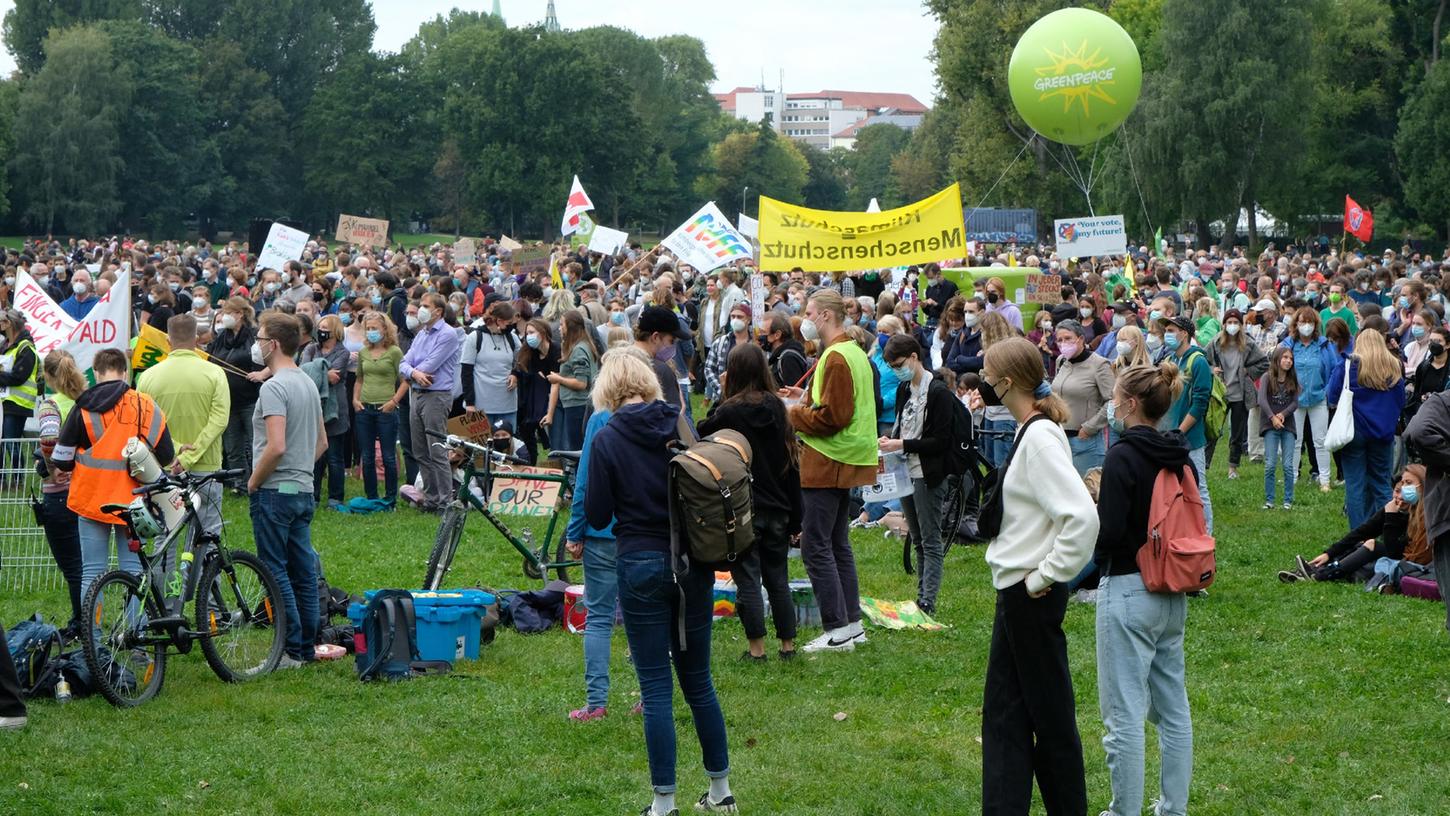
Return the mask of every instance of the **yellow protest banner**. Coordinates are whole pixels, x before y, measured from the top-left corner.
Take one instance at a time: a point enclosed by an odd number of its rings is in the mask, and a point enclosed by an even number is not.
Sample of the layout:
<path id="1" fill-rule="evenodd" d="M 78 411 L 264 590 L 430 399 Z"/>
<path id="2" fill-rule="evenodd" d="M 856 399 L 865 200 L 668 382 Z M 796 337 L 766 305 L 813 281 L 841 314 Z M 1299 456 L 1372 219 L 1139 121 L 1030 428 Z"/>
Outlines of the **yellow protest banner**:
<path id="1" fill-rule="evenodd" d="M 964 224 L 959 185 L 955 183 L 938 193 L 907 206 L 877 213 L 821 211 L 797 206 L 761 196 L 759 219 L 760 267 L 764 271 L 788 271 L 796 267 L 815 272 L 847 271 L 932 262 L 966 255 Z"/>
<path id="2" fill-rule="evenodd" d="M 134 372 L 139 373 L 165 360 L 170 353 L 171 349 L 166 333 L 148 324 L 141 324 L 139 334 L 132 342 L 131 366 Z M 210 359 L 206 353 L 199 348 L 194 352 L 203 359 Z M 245 373 L 225 364 L 223 367 L 239 374 Z"/>

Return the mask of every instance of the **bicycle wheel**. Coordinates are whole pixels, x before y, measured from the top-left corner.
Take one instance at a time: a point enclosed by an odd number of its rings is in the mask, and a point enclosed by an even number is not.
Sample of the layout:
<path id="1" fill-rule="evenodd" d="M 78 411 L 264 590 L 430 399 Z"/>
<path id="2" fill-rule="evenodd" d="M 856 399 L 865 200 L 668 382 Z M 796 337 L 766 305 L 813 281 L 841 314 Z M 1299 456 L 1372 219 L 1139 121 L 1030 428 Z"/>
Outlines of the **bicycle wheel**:
<path id="1" fill-rule="evenodd" d="M 83 654 L 93 682 L 107 700 L 117 707 L 137 706 L 153 698 L 162 688 L 167 655 L 165 638 L 146 629 L 147 620 L 164 616 L 154 596 L 149 593 L 142 597 L 140 578 L 120 570 L 104 574 L 92 583 L 83 602 L 82 613 L 86 624 L 83 636 Z"/>
<path id="2" fill-rule="evenodd" d="M 276 666 L 284 651 L 286 632 L 286 613 L 276 578 L 257 556 L 249 552 L 233 551 L 230 555 L 231 565 L 226 567 L 221 556 L 214 552 L 206 559 L 196 595 L 196 631 L 200 634 L 201 650 L 211 668 L 225 682 L 239 683 L 270 673 Z"/>
<path id="3" fill-rule="evenodd" d="M 563 562 L 569 559 L 567 548 L 566 536 L 561 535 L 556 545 L 554 557 L 554 562 Z M 559 566 L 554 569 L 558 579 L 568 583 L 570 582 L 567 566 Z"/>
<path id="4" fill-rule="evenodd" d="M 430 590 L 441 590 L 443 581 L 450 568 L 462 535 L 467 512 L 467 507 L 458 502 L 453 502 L 445 509 L 440 521 L 434 544 L 428 560 L 423 588 Z"/>

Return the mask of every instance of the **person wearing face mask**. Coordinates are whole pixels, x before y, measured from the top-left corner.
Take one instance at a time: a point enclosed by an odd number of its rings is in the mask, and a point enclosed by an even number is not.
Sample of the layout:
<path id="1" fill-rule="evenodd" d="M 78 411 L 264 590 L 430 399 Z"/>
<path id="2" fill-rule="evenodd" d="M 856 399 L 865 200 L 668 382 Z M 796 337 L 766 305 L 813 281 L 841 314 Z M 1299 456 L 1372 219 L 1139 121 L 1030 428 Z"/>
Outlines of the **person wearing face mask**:
<path id="1" fill-rule="evenodd" d="M 1110 313 L 1103 316 L 1107 323 L 1109 329 L 1094 349 L 1096 353 L 1111 361 L 1117 360 L 1120 356 L 1117 350 L 1119 339 L 1119 331 L 1123 328 L 1129 326 L 1140 326 L 1140 320 L 1136 305 L 1130 302 L 1118 302 L 1111 305 Z"/>
<path id="2" fill-rule="evenodd" d="M 1161 751 L 1158 813 L 1186 814 L 1192 770 L 1193 743 L 1191 714 L 1186 691 L 1184 645 L 1187 605 L 1184 593 L 1146 592 L 1137 557 L 1147 537 L 1155 483 L 1163 470 L 1181 474 L 1180 479 L 1196 478 L 1179 431 L 1159 432 L 1157 425 L 1184 388 L 1178 367 L 1169 361 L 1158 367 L 1140 367 L 1125 372 L 1115 388 L 1111 413 L 1116 439 L 1104 460 L 1097 512 L 1099 524 L 1093 558 L 1102 577 L 1097 594 L 1096 633 L 1098 692 L 1112 796 L 1108 814 L 1138 814 L 1144 810 L 1144 725 L 1151 716 L 1157 728 Z"/>
<path id="3" fill-rule="evenodd" d="M 361 322 L 366 344 L 358 353 L 357 375 L 351 392 L 354 412 L 355 431 L 365 495 L 370 500 L 378 500 L 377 455 L 381 455 L 383 467 L 383 501 L 390 507 L 396 506 L 398 491 L 398 471 L 396 457 L 399 429 L 399 409 L 408 390 L 408 383 L 398 374 L 404 351 L 397 345 L 395 328 L 383 312 L 373 310 Z"/>
<path id="4" fill-rule="evenodd" d="M 1411 464 L 1406 467 L 1393 487 L 1390 497 L 1382 506 L 1377 504 L 1373 513 L 1358 525 L 1352 525 L 1348 533 L 1311 560 L 1296 555 L 1294 568 L 1277 573 L 1282 583 L 1337 581 L 1367 581 L 1375 574 L 1376 563 L 1381 559 L 1398 561 L 1414 551 L 1424 551 L 1427 547 L 1424 508 L 1421 502 L 1421 495 L 1427 475 L 1425 465 Z"/>
<path id="5" fill-rule="evenodd" d="M 541 440 L 547 444 L 547 435 L 541 433 L 542 423 L 549 410 L 554 389 L 548 377 L 559 370 L 560 358 L 558 346 L 552 342 L 552 332 L 547 322 L 536 318 L 523 323 L 522 341 L 514 363 L 514 373 L 517 378 L 517 436 L 525 445 L 523 457 L 532 464 L 537 460 L 538 446 Z"/>
<path id="6" fill-rule="evenodd" d="M 1411 396 L 1406 407 L 1405 422 L 1411 419 L 1421 403 L 1428 399 L 1430 395 L 1444 391 L 1450 379 L 1450 349 L 1450 330 L 1438 326 L 1427 334 L 1426 341 L 1426 349 L 1424 357 L 1412 375 L 1408 392 Z"/>
<path id="7" fill-rule="evenodd" d="M 927 319 L 926 324 L 928 328 L 937 328 L 945 309 L 958 294 L 958 288 L 956 284 L 942 275 L 939 264 L 929 263 L 923 268 L 927 283 L 925 292 L 921 297 L 921 305 Z M 908 270 L 907 280 L 908 286 L 914 293 L 916 283 L 914 279 L 915 267 Z"/>
<path id="8" fill-rule="evenodd" d="M 1348 304 L 1345 294 L 1348 288 L 1348 281 L 1342 278 L 1335 278 L 1328 286 L 1328 294 L 1326 303 L 1320 314 L 1321 322 L 1327 325 L 1331 319 L 1338 318 L 1342 320 L 1347 324 L 1351 336 L 1358 334 L 1359 324 L 1355 309 Z"/>
<path id="9" fill-rule="evenodd" d="M 1329 492 L 1330 457 L 1323 443 L 1328 421 L 1327 390 L 1331 387 L 1339 387 L 1331 382 L 1331 374 L 1338 362 L 1338 355 L 1332 344 L 1320 334 L 1319 314 L 1312 308 L 1304 305 L 1293 314 L 1294 334 L 1285 338 L 1281 345 L 1290 348 L 1294 354 L 1296 375 L 1300 388 L 1299 405 L 1295 417 L 1295 427 L 1304 443 L 1313 447 L 1314 465 L 1310 476 L 1319 483 L 1321 492 Z"/>
<path id="10" fill-rule="evenodd" d="M 221 305 L 212 340 L 205 347 L 208 358 L 223 367 L 227 381 L 231 407 L 228 425 L 221 435 L 224 469 L 242 469 L 244 474 L 228 484 L 236 495 L 241 495 L 251 466 L 251 421 L 261 379 L 253 379 L 246 375 L 258 373 L 263 368 L 253 361 L 250 353 L 256 333 L 250 301 L 241 297 L 233 297 Z"/>
<path id="11" fill-rule="evenodd" d="M 1412 279 L 1404 281 L 1400 286 L 1399 293 L 1394 302 L 1394 307 L 1390 315 L 1391 328 L 1395 333 L 1402 347 L 1408 343 L 1413 318 L 1422 312 L 1427 291 L 1423 281 Z"/>
<path id="12" fill-rule="evenodd" d="M 928 348 L 929 360 L 934 370 L 948 363 L 948 355 L 964 328 L 965 303 L 961 297 L 955 295 L 940 311 L 938 320 L 930 333 L 930 344 Z"/>
<path id="13" fill-rule="evenodd" d="M 941 510 L 950 485 L 948 455 L 955 442 L 952 432 L 954 413 L 959 409 L 952 389 L 926 369 L 922 362 L 922 350 L 914 339 L 904 334 L 896 334 L 887 341 L 882 354 L 898 385 L 893 402 L 897 407 L 897 417 L 891 428 L 877 440 L 881 453 L 904 453 L 914 492 L 902 498 L 901 504 L 917 554 L 919 565 L 917 605 L 924 613 L 935 614 L 942 579 L 944 554 Z"/>
<path id="14" fill-rule="evenodd" d="M 1225 384 L 1229 426 L 1229 479 L 1238 479 L 1238 467 L 1242 458 L 1250 431 L 1248 419 L 1250 408 L 1256 400 L 1256 389 L 1254 384 L 1268 368 L 1268 359 L 1255 343 L 1247 341 L 1243 329 L 1242 314 L 1236 309 L 1231 309 L 1225 314 L 1221 332 L 1207 345 L 1206 354 L 1213 371 Z M 1207 450 L 1206 465 L 1211 467 L 1215 446 Z"/>
<path id="15" fill-rule="evenodd" d="M 303 348 L 299 363 L 304 366 L 314 361 L 324 361 L 326 368 L 325 377 L 330 396 L 324 419 L 328 440 L 328 454 L 325 460 L 318 460 L 314 473 L 314 494 L 321 504 L 323 477 L 327 478 L 327 500 L 329 509 L 337 510 L 343 506 L 346 469 L 346 436 L 351 427 L 346 376 L 351 356 L 341 341 L 343 330 L 341 323 L 335 315 L 326 315 L 317 323 L 316 340 Z"/>
<path id="16" fill-rule="evenodd" d="M 1338 452 L 1345 480 L 1345 508 L 1351 526 L 1358 526 L 1389 498 L 1396 431 L 1405 406 L 1405 382 L 1398 359 L 1388 350 L 1383 333 L 1366 328 L 1358 336 L 1353 355 L 1338 362 L 1330 374 L 1327 400 L 1332 407 L 1336 406 L 1345 383 L 1353 395 L 1354 438 Z"/>
<path id="17" fill-rule="evenodd" d="M 876 482 L 877 445 L 874 379 L 869 359 L 844 331 L 845 306 L 838 292 L 823 288 L 809 298 L 801 328 L 806 340 L 819 341 L 822 348 L 808 393 L 800 387 L 782 386 L 780 396 L 788 401 L 791 423 L 805 444 L 801 459 L 801 482 L 803 490 L 802 557 L 820 608 L 825 632 L 805 647 L 805 652 L 850 651 L 866 640 L 861 617 L 856 567 L 848 536 L 849 490 Z"/>
<path id="18" fill-rule="evenodd" d="M 1084 326 L 1074 320 L 1064 320 L 1054 328 L 1059 356 L 1051 390 L 1067 404 L 1071 414 L 1064 428 L 1072 454 L 1073 465 L 1081 476 L 1090 470 L 1102 466 L 1105 452 L 1106 405 L 1111 400 L 1116 376 L 1112 363 L 1089 350 Z"/>
<path id="19" fill-rule="evenodd" d="M 1023 331 L 1023 318 L 1020 308 L 1007 297 L 1007 287 L 1005 281 L 999 277 L 993 277 L 988 279 L 985 286 L 987 305 L 987 311 L 1000 314 L 1007 320 L 1008 324 L 1018 331 Z"/>
<path id="20" fill-rule="evenodd" d="M 1401 342 L 1403 352 L 1405 377 L 1410 377 L 1426 357 L 1431 329 L 1441 325 L 1437 314 L 1432 309 L 1423 309 L 1410 318 L 1407 329 L 1401 336 L 1411 338 L 1406 342 L 1403 338 Z"/>
<path id="21" fill-rule="evenodd" d="M 519 378 L 516 374 L 514 362 L 521 342 L 511 329 L 516 314 L 510 303 L 494 302 L 483 316 L 483 326 L 472 331 L 464 341 L 462 355 L 463 398 L 465 410 L 481 410 L 493 421 L 506 420 L 512 427 L 517 420 Z"/>
<path id="22" fill-rule="evenodd" d="M 409 426 L 414 458 L 424 479 L 425 511 L 441 511 L 451 499 L 452 481 L 446 450 L 432 445 L 426 430 L 438 431 L 445 426 L 452 401 L 454 370 L 460 355 L 461 340 L 457 332 L 443 320 L 448 303 L 440 294 L 428 293 L 423 296 L 413 319 L 416 335 L 399 368 L 400 373 L 410 384 Z"/>
<path id="23" fill-rule="evenodd" d="M 743 302 L 735 304 L 728 312 L 727 330 L 717 336 L 707 355 L 704 368 L 705 398 L 712 404 L 718 403 L 721 398 L 721 376 L 724 372 L 729 353 L 738 344 L 753 342 L 755 333 L 752 327 L 753 314 L 749 304 Z"/>
<path id="24" fill-rule="evenodd" d="M 280 275 L 276 270 L 266 269 L 260 273 L 257 285 L 252 289 L 254 310 L 258 315 L 269 310 L 278 304 L 282 287 Z"/>
<path id="25" fill-rule="evenodd" d="M 314 293 L 312 286 L 308 281 L 303 266 L 299 261 L 292 260 L 285 263 L 281 276 L 281 290 L 278 301 L 289 302 L 296 304 L 305 299 L 310 299 Z"/>
<path id="26" fill-rule="evenodd" d="M 979 323 L 985 307 L 980 300 L 973 298 L 964 301 L 961 305 L 961 320 L 960 329 L 943 355 L 941 363 L 959 375 L 980 371 L 983 359 L 982 336 Z"/>
<path id="27" fill-rule="evenodd" d="M 1167 413 L 1167 421 L 1182 434 L 1194 468 L 1209 534 L 1213 531 L 1213 511 L 1207 483 L 1206 437 L 1205 424 L 1213 383 L 1213 373 L 1204 353 L 1196 345 L 1194 338 L 1195 328 L 1192 319 L 1182 316 L 1162 320 L 1164 348 L 1168 353 L 1167 359 L 1173 362 L 1183 374 L 1184 386 Z"/>
<path id="28" fill-rule="evenodd" d="M 797 338 L 791 316 L 773 309 L 767 318 L 765 335 L 766 347 L 769 353 L 768 364 L 772 374 L 779 385 L 800 385 L 811 367 L 803 345 Z"/>
<path id="29" fill-rule="evenodd" d="M 71 287 L 72 295 L 60 303 L 61 309 L 74 320 L 83 320 L 95 306 L 98 301 L 93 289 L 92 278 L 89 272 L 83 268 L 76 271 L 71 277 Z"/>
<path id="30" fill-rule="evenodd" d="M 683 413 L 690 422 L 689 412 L 682 404 L 679 378 L 670 362 L 676 358 L 679 343 L 692 340 L 693 334 L 673 311 L 662 306 L 652 305 L 641 310 L 635 332 L 636 346 L 650 355 L 652 367 L 660 383 L 663 400 Z"/>

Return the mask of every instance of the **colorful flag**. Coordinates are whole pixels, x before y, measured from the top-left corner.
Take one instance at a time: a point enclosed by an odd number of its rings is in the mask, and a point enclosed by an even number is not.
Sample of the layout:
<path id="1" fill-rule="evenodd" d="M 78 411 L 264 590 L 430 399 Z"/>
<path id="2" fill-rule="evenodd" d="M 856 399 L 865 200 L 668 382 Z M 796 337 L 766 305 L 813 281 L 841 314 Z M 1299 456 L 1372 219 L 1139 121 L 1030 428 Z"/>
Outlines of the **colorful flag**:
<path id="1" fill-rule="evenodd" d="M 1361 207 L 1350 196 L 1346 195 L 1343 222 L 1344 231 L 1354 235 L 1366 244 L 1371 240 L 1373 233 L 1373 219 L 1371 211 Z"/>
<path id="2" fill-rule="evenodd" d="M 561 234 L 566 236 L 580 230 L 582 214 L 595 208 L 592 202 L 583 188 L 576 174 L 572 183 L 571 190 L 568 197 L 561 227 Z"/>
<path id="3" fill-rule="evenodd" d="M 754 251 L 750 240 L 736 230 L 713 202 L 709 202 L 661 242 L 664 247 L 672 251 L 682 263 L 688 263 L 699 272 L 705 273 L 738 259 L 754 258 Z"/>
<path id="4" fill-rule="evenodd" d="M 1162 232 L 1161 225 L 1155 232 L 1154 237 L 1153 256 L 1161 259 L 1164 258 Z"/>
<path id="5" fill-rule="evenodd" d="M 558 257 L 557 253 L 552 253 L 550 257 L 549 276 L 550 274 L 551 284 L 555 290 L 564 289 L 564 283 L 558 265 Z"/>

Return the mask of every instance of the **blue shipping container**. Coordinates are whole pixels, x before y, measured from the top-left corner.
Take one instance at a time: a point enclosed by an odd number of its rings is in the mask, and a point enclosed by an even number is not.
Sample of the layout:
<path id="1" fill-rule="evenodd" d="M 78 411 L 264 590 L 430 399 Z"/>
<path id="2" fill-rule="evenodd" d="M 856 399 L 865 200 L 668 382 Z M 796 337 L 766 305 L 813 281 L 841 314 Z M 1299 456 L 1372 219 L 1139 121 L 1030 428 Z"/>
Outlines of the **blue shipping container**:
<path id="1" fill-rule="evenodd" d="M 968 210 L 965 219 L 966 240 L 998 244 L 1014 243 L 1023 244 L 1037 244 L 1037 218 L 1035 209 L 979 208 L 975 210 Z"/>

